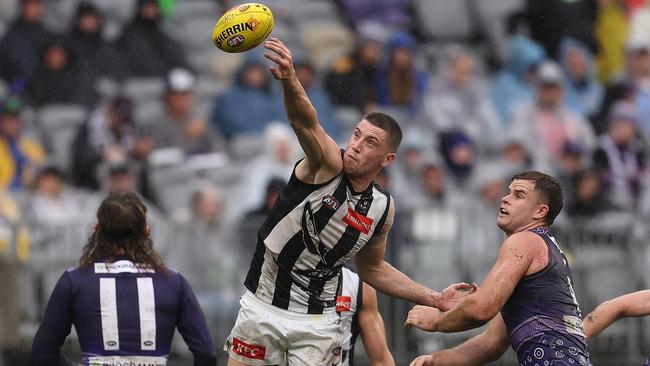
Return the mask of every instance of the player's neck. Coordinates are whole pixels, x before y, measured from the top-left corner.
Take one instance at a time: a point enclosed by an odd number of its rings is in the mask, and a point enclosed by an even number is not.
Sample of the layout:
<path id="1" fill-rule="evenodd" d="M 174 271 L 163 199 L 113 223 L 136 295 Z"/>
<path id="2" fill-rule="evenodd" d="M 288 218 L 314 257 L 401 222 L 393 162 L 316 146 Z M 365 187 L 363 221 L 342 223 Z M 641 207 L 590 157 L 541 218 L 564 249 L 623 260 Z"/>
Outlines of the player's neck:
<path id="1" fill-rule="evenodd" d="M 533 222 L 509 233 L 506 233 L 506 237 L 510 237 L 512 235 L 516 233 L 527 231 L 536 228 L 543 227 L 547 227 L 548 225 L 544 222 Z"/>
<path id="2" fill-rule="evenodd" d="M 360 193 L 364 191 L 369 187 L 372 182 L 374 178 L 374 176 L 364 176 L 360 177 L 347 177 L 347 179 L 351 187 L 354 191 L 355 192 Z"/>

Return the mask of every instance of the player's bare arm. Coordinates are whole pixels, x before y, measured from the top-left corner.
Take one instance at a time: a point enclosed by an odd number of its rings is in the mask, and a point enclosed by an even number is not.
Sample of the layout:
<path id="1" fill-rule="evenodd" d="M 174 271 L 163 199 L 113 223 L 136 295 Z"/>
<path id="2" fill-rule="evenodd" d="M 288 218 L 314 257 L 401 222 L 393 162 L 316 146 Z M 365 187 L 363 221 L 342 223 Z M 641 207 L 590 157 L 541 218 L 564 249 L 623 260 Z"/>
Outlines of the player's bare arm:
<path id="1" fill-rule="evenodd" d="M 335 141 L 327 134 L 318 122 L 317 112 L 295 74 L 290 50 L 278 38 L 271 38 L 265 42 L 265 48 L 272 52 L 265 53 L 265 57 L 277 64 L 270 69 L 276 79 L 281 80 L 284 93 L 284 101 L 288 119 L 297 136 L 306 157 L 296 168 L 296 174 L 299 179 L 307 183 L 315 184 L 322 183 L 332 178 L 341 172 L 343 164 L 339 148 Z"/>
<path id="2" fill-rule="evenodd" d="M 388 233 L 392 225 L 395 205 L 391 203 L 388 218 L 382 230 L 369 241 L 355 256 L 355 263 L 359 274 L 362 280 L 377 289 L 391 296 L 401 298 L 418 304 L 425 305 L 447 310 L 454 306 L 468 291 L 472 290 L 472 286 L 465 283 L 460 283 L 449 286 L 441 293 L 432 290 L 414 281 L 388 263 L 384 261 L 384 257 Z"/>
<path id="3" fill-rule="evenodd" d="M 618 297 L 607 301 L 601 304 L 584 318 L 583 326 L 588 339 L 598 335 L 607 327 L 619 319 L 629 317 L 640 317 L 650 315 L 650 290 L 643 290 Z"/>
<path id="4" fill-rule="evenodd" d="M 508 337 L 506 327 L 502 317 L 499 314 L 491 320 L 486 330 L 482 333 L 451 349 L 439 351 L 428 355 L 424 355 L 417 358 L 409 365 L 414 366 L 479 366 L 499 359 L 505 352 L 509 345 Z"/>
<path id="5" fill-rule="evenodd" d="M 384 324 L 378 308 L 376 292 L 372 287 L 363 282 L 363 299 L 362 306 L 358 314 L 358 319 L 363 343 L 372 366 L 394 366 L 395 362 L 388 348 Z"/>
<path id="6" fill-rule="evenodd" d="M 527 231 L 523 231 L 511 235 L 502 245 L 497 261 L 478 290 L 462 299 L 459 304 L 450 311 L 442 314 L 430 310 L 426 316 L 421 314 L 423 309 L 415 308 L 411 310 L 418 313 L 429 320 L 418 322 L 407 319 L 406 326 L 418 326 L 424 324 L 428 327 L 423 330 L 446 332 L 457 332 L 471 329 L 481 326 L 497 315 L 512 293 L 517 284 L 523 276 L 534 273 L 544 268 L 548 261 L 547 247 L 538 235 Z"/>

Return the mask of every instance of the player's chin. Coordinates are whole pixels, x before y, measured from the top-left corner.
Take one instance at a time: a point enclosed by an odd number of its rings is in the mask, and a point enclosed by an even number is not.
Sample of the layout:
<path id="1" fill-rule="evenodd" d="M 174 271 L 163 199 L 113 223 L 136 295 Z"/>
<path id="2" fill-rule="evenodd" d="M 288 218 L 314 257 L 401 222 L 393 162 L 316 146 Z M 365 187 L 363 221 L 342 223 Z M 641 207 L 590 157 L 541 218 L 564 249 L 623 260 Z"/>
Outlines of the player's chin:
<path id="1" fill-rule="evenodd" d="M 508 221 L 507 216 L 501 215 L 500 214 L 497 218 L 496 223 L 499 228 L 503 230 L 507 228 L 508 224 Z"/>

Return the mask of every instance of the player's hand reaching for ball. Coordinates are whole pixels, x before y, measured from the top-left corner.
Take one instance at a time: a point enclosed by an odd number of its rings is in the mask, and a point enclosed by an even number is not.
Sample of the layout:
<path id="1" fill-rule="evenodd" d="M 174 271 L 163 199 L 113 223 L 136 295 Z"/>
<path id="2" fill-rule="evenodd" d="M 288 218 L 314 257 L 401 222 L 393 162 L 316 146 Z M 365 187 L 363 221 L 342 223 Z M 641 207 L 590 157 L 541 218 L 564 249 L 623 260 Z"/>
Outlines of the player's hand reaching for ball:
<path id="1" fill-rule="evenodd" d="M 410 365 L 411 366 L 435 366 L 434 360 L 433 356 L 429 355 L 424 355 L 414 359 Z"/>
<path id="2" fill-rule="evenodd" d="M 451 285 L 442 291 L 439 305 L 437 306 L 440 310 L 444 311 L 448 311 L 454 307 L 466 296 L 473 293 L 478 289 L 478 285 L 475 283 L 470 284 L 464 283 L 457 283 Z"/>
<path id="3" fill-rule="evenodd" d="M 292 57 L 290 50 L 277 38 L 271 38 L 265 42 L 264 47 L 273 52 L 265 52 L 264 56 L 278 65 L 270 68 L 270 70 L 274 77 L 279 80 L 284 80 L 290 78 L 294 73 Z"/>
<path id="4" fill-rule="evenodd" d="M 438 324 L 442 315 L 441 311 L 435 308 L 421 305 L 417 305 L 411 309 L 408 314 L 404 325 L 407 328 L 415 327 L 425 331 L 434 332 L 438 331 Z"/>

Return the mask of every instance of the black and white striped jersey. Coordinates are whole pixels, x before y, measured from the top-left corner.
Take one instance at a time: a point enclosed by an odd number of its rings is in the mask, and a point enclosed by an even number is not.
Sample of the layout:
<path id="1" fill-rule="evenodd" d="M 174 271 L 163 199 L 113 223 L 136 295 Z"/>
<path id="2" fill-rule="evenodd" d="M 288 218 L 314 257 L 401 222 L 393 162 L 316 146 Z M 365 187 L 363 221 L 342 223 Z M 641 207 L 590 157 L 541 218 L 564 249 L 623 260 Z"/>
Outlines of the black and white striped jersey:
<path id="1" fill-rule="evenodd" d="M 361 249 L 385 223 L 392 224 L 392 200 L 389 194 L 373 183 L 364 192 L 355 192 L 343 174 L 338 175 L 328 182 L 316 185 L 301 182 L 296 176 L 295 170 L 259 232 L 257 247 L 245 283 L 246 287 L 260 299 L 280 308 L 302 313 L 317 314 L 334 311 L 341 267 Z"/>
<path id="2" fill-rule="evenodd" d="M 340 327 L 344 335 L 343 340 L 342 362 L 340 366 L 353 366 L 354 362 L 354 349 L 357 337 L 360 333 L 360 328 L 358 316 L 363 304 L 363 283 L 357 273 L 343 267 L 341 279 L 342 281 L 340 290 L 337 299 L 336 310 L 340 315 Z"/>

